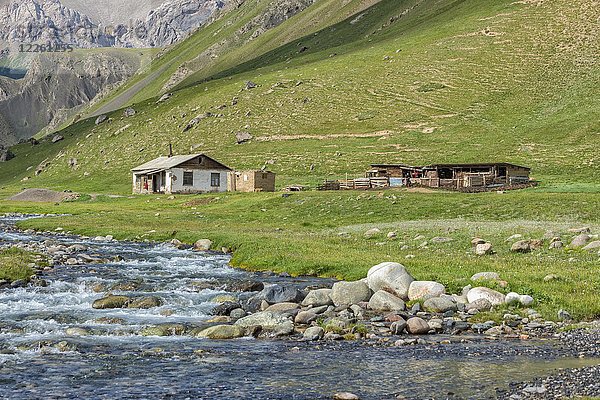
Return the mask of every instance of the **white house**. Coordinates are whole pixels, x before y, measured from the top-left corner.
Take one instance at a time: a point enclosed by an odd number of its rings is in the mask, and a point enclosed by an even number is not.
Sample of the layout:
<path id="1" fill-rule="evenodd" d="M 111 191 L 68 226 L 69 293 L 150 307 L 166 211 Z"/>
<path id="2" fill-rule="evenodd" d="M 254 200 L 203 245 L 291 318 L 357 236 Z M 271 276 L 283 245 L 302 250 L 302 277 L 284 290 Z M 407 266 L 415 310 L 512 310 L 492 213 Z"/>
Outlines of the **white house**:
<path id="1" fill-rule="evenodd" d="M 158 158 L 132 169 L 133 179 L 133 194 L 162 193 L 172 194 L 181 193 L 226 192 L 228 187 L 227 179 L 230 168 L 203 154 L 168 156 Z"/>

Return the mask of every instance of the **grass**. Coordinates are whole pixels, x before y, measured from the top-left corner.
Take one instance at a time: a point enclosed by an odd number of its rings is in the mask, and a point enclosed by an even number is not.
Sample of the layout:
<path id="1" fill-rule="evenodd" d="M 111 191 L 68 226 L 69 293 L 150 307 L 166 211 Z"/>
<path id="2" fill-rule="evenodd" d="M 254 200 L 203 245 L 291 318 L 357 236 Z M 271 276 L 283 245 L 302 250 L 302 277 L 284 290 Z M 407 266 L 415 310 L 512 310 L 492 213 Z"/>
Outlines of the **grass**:
<path id="1" fill-rule="evenodd" d="M 30 278 L 36 272 L 28 265 L 34 262 L 35 259 L 32 253 L 14 247 L 12 248 L 0 251 L 0 280 L 16 281 L 17 280 L 29 280 Z"/>
<path id="2" fill-rule="evenodd" d="M 233 264 L 240 267 L 354 279 L 363 278 L 370 267 L 383 261 L 402 261 L 419 280 L 438 280 L 455 292 L 468 283 L 471 274 L 487 270 L 499 272 L 513 291 L 530 294 L 538 301 L 537 308 L 550 318 L 562 307 L 581 320 L 600 316 L 598 255 L 568 249 L 542 250 L 522 255 L 511 254 L 505 239 L 515 233 L 538 239 L 550 228 L 569 239 L 568 228 L 580 224 L 599 228 L 600 182 L 599 158 L 600 106 L 599 42 L 593 39 L 598 16 L 593 0 L 539 2 L 503 0 L 377 1 L 321 1 L 256 39 L 248 40 L 253 31 L 235 34 L 270 3 L 257 0 L 243 6 L 167 51 L 129 84 L 134 85 L 153 72 L 159 74 L 133 98 L 136 115 L 126 119 L 121 111 L 112 112 L 108 121 L 96 127 L 93 119 L 82 120 L 59 132 L 65 139 L 57 143 L 23 144 L 13 148 L 16 158 L 0 165 L 0 199 L 31 186 L 101 195 L 61 205 L 31 205 L 0 201 L 0 211 L 69 213 L 73 216 L 25 221 L 21 226 L 52 230 L 59 227 L 84 235 L 111 234 L 120 239 L 193 241 L 210 237 L 217 247 L 234 249 Z M 419 164 L 454 162 L 506 161 L 529 165 L 540 187 L 506 194 L 412 193 L 404 191 L 368 192 L 296 193 L 284 199 L 280 194 L 223 194 L 170 199 L 165 196 L 110 198 L 107 194 L 130 194 L 131 168 L 166 152 L 172 142 L 176 153 L 204 152 L 237 169 L 257 169 L 265 165 L 277 174 L 278 188 L 290 184 L 315 184 L 325 179 L 363 176 L 371 163 L 400 162 Z M 193 71 L 166 102 L 155 103 L 169 77 L 181 64 Z M 476 235 L 492 242 L 498 254 L 487 257 L 474 257 L 469 242 Z M 420 247 L 416 235 L 453 237 L 453 242 Z M 209 61 L 200 57 L 222 40 L 231 44 Z M 218 114 L 183 132 L 186 123 L 205 111 Z M 235 131 L 249 131 L 255 139 L 243 145 L 236 144 Z M 375 225 L 385 234 L 367 241 L 362 233 Z M 398 230 L 398 241 L 386 240 L 386 231 Z M 241 90 L 248 79 L 259 85 L 253 90 Z M 544 283 L 544 275 L 553 273 L 562 279 Z M 33 173 L 39 164 L 46 165 L 39 177 Z M 74 157 L 78 167 L 68 166 Z"/>
<path id="3" fill-rule="evenodd" d="M 294 275 L 319 275 L 353 280 L 364 277 L 371 266 L 386 261 L 402 262 L 418 280 L 436 280 L 446 285 L 449 291 L 460 292 L 475 272 L 497 271 L 509 286 L 501 290 L 533 295 L 537 302 L 535 307 L 547 317 L 555 319 L 558 308 L 566 309 L 579 319 L 600 317 L 597 295 L 600 284 L 600 267 L 597 254 L 568 249 L 554 250 L 542 249 L 529 254 L 512 254 L 506 238 L 518 232 L 527 238 L 541 238 L 549 229 L 569 241 L 568 228 L 587 224 L 596 232 L 600 226 L 597 210 L 600 205 L 600 194 L 549 193 L 533 190 L 501 194 L 411 193 L 400 189 L 380 192 L 302 192 L 283 198 L 280 193 L 180 196 L 170 201 L 168 196 L 137 196 L 130 198 L 110 198 L 105 196 L 57 205 L 0 202 L 0 211 L 41 212 L 73 215 L 31 220 L 21 223 L 21 227 L 49 230 L 58 228 L 84 235 L 111 235 L 119 239 L 166 241 L 175 238 L 190 243 L 202 238 L 213 239 L 215 250 L 225 247 L 234 251 L 232 262 L 234 266 L 257 270 L 286 271 Z M 473 254 L 470 242 L 476 235 L 494 243 L 495 256 L 478 257 Z M 382 235 L 367 240 L 363 232 L 373 227 L 381 228 Z M 436 236 L 451 237 L 453 242 L 436 244 L 429 241 Z M 560 280 L 543 282 L 547 274 L 559 274 Z M 386 240 L 387 231 L 397 231 L 398 240 Z M 426 248 L 420 246 L 424 240 L 414 240 L 417 235 L 424 235 L 429 243 Z"/>

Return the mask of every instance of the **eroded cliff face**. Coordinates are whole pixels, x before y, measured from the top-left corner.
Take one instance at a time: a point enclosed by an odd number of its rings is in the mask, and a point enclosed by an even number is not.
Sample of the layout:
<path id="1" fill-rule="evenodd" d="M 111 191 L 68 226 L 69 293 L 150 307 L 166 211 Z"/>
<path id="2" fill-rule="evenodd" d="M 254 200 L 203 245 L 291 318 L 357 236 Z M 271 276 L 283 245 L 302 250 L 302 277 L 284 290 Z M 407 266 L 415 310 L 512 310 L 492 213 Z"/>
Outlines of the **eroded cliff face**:
<path id="1" fill-rule="evenodd" d="M 123 23 L 114 24 L 93 20 L 84 13 L 62 5 L 61 0 L 11 0 L 0 8 L 0 42 L 5 42 L 0 48 L 14 48 L 21 44 L 43 43 L 60 44 L 71 44 L 78 48 L 109 47 L 160 47 L 172 44 L 185 37 L 191 32 L 199 27 L 216 11 L 224 7 L 224 0 L 176 0 L 158 1 L 155 7 L 143 18 L 132 18 Z M 78 9 L 86 9 L 81 5 Z"/>
<path id="2" fill-rule="evenodd" d="M 79 108 L 133 75 L 139 65 L 139 59 L 130 55 L 111 51 L 110 48 L 134 48 L 163 47 L 177 42 L 202 25 L 215 12 L 225 5 L 224 0 L 155 0 L 149 13 L 146 8 L 136 8 L 126 23 L 124 16 L 114 16 L 113 20 L 122 21 L 117 24 L 110 24 L 111 15 L 104 9 L 102 21 L 96 21 L 85 15 L 88 10 L 94 15 L 100 15 L 98 6 L 76 0 L 67 2 L 78 10 L 67 7 L 59 0 L 0 0 L 0 67 L 4 68 L 0 75 L 16 70 L 27 72 L 23 79 L 15 80 L 0 76 L 0 144 L 11 144 L 30 137 L 47 128 L 52 128 L 64 122 Z M 23 53 L 22 45 L 27 46 L 33 44 L 72 45 L 76 52 L 60 52 L 49 54 Z M 109 48 L 105 51 L 81 52 L 76 49 Z M 148 14 L 139 19 L 141 10 Z"/>
<path id="3" fill-rule="evenodd" d="M 0 78 L 0 145 L 10 145 L 24 139 L 28 139 L 47 127 L 55 127 L 70 118 L 79 107 L 90 102 L 97 96 L 106 92 L 133 75 L 139 67 L 140 60 L 128 54 L 94 52 L 89 54 L 73 56 L 66 54 L 56 54 L 44 56 L 34 59 L 25 77 L 17 81 L 6 78 Z"/>

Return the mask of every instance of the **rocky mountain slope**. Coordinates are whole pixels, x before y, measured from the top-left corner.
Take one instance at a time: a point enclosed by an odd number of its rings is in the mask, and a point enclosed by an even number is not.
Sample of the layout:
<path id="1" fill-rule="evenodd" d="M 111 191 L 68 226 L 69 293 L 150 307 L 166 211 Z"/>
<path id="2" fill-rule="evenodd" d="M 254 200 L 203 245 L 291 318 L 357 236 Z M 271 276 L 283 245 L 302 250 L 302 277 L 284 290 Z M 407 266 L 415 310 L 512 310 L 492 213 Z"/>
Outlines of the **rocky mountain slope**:
<path id="1" fill-rule="evenodd" d="M 173 44 L 201 25 L 212 13 L 223 7 L 224 3 L 220 0 L 170 0 L 157 5 L 143 18 L 133 19 L 134 13 L 128 21 L 114 25 L 107 24 L 93 20 L 84 13 L 67 7 L 58 0 L 13 0 L 0 8 L 0 42 L 12 44 L 50 43 L 54 44 L 67 43 L 72 44 L 79 48 L 102 47 L 160 47 Z"/>
<path id="2" fill-rule="evenodd" d="M 81 63 L 81 57 L 68 52 L 45 54 L 38 58 L 38 53 L 23 53 L 21 46 L 33 44 L 71 44 L 76 48 L 132 47 L 139 48 L 168 46 L 182 39 L 205 22 L 215 12 L 223 8 L 224 2 L 220 0 L 171 0 L 136 6 L 132 2 L 116 3 L 111 0 L 92 4 L 74 0 L 66 1 L 77 9 L 68 8 L 59 0 L 6 0 L 0 4 L 0 79 L 5 82 L 0 83 L 0 144 L 11 144 L 21 139 L 31 137 L 43 129 L 49 130 L 61 123 L 80 106 L 87 105 L 99 94 L 107 93 L 109 88 L 135 74 L 130 56 L 110 59 L 113 53 L 87 53 Z M 25 74 L 24 79 L 11 83 L 1 75 L 12 77 Z M 100 23 L 86 15 L 86 10 L 102 18 Z M 124 6 L 132 6 L 132 13 L 124 12 Z M 52 72 L 51 60 L 56 60 L 57 64 Z M 120 21 L 117 25 L 109 25 L 112 20 Z M 73 55 L 73 61 L 66 60 Z M 23 107 L 31 103 L 33 107 Z M 142 12 L 148 13 L 139 18 Z"/>
<path id="3" fill-rule="evenodd" d="M 82 105 L 90 102 L 97 96 L 110 90 L 115 85 L 132 76 L 139 67 L 140 61 L 139 54 L 129 51 L 98 52 L 73 55 L 59 54 L 47 55 L 34 59 L 24 79 L 16 80 L 0 77 L 0 133 L 0 144 L 14 144 L 16 141 L 29 138 L 48 126 L 55 127 L 61 123 Z"/>

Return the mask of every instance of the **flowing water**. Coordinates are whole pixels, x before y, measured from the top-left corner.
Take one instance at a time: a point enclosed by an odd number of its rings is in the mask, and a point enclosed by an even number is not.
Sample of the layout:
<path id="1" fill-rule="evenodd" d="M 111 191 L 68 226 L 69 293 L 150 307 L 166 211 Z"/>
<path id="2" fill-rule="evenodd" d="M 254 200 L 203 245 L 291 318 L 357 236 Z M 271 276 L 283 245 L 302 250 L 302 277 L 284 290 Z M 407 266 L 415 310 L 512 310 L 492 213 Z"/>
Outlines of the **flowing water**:
<path id="1" fill-rule="evenodd" d="M 510 342 L 504 341 L 455 343 L 448 345 L 393 347 L 375 347 L 362 343 L 306 343 L 293 340 L 260 340 L 247 338 L 228 341 L 214 341 L 187 336 L 141 336 L 140 332 L 145 326 L 169 323 L 184 324 L 189 327 L 205 325 L 215 304 L 209 301 L 223 291 L 202 288 L 202 283 L 218 280 L 244 279 L 293 284 L 302 287 L 323 283 L 315 278 L 295 279 L 245 272 L 229 268 L 227 255 L 196 253 L 161 244 L 100 242 L 65 236 L 50 236 L 65 245 L 82 244 L 89 247 L 88 253 L 108 258 L 119 256 L 124 260 L 108 264 L 75 266 L 58 266 L 44 276 L 49 286 L 0 290 L 0 398 L 14 399 L 61 398 L 110 399 L 120 398 L 143 399 L 165 398 L 180 399 L 328 399 L 337 391 L 351 391 L 366 399 L 394 398 L 398 393 L 413 399 L 434 398 L 489 398 L 512 381 L 520 381 L 547 374 L 557 367 L 584 366 L 584 361 L 561 356 L 551 343 Z M 112 293 L 160 296 L 165 305 L 150 309 L 128 309 L 96 310 L 90 304 L 104 295 L 97 288 L 111 288 L 116 284 L 134 285 Z M 0 242 L 22 242 L 43 241 L 49 238 L 42 235 L 29 235 L 5 229 L 0 232 Z M 87 336 L 67 335 L 68 328 L 84 328 L 93 334 Z"/>

